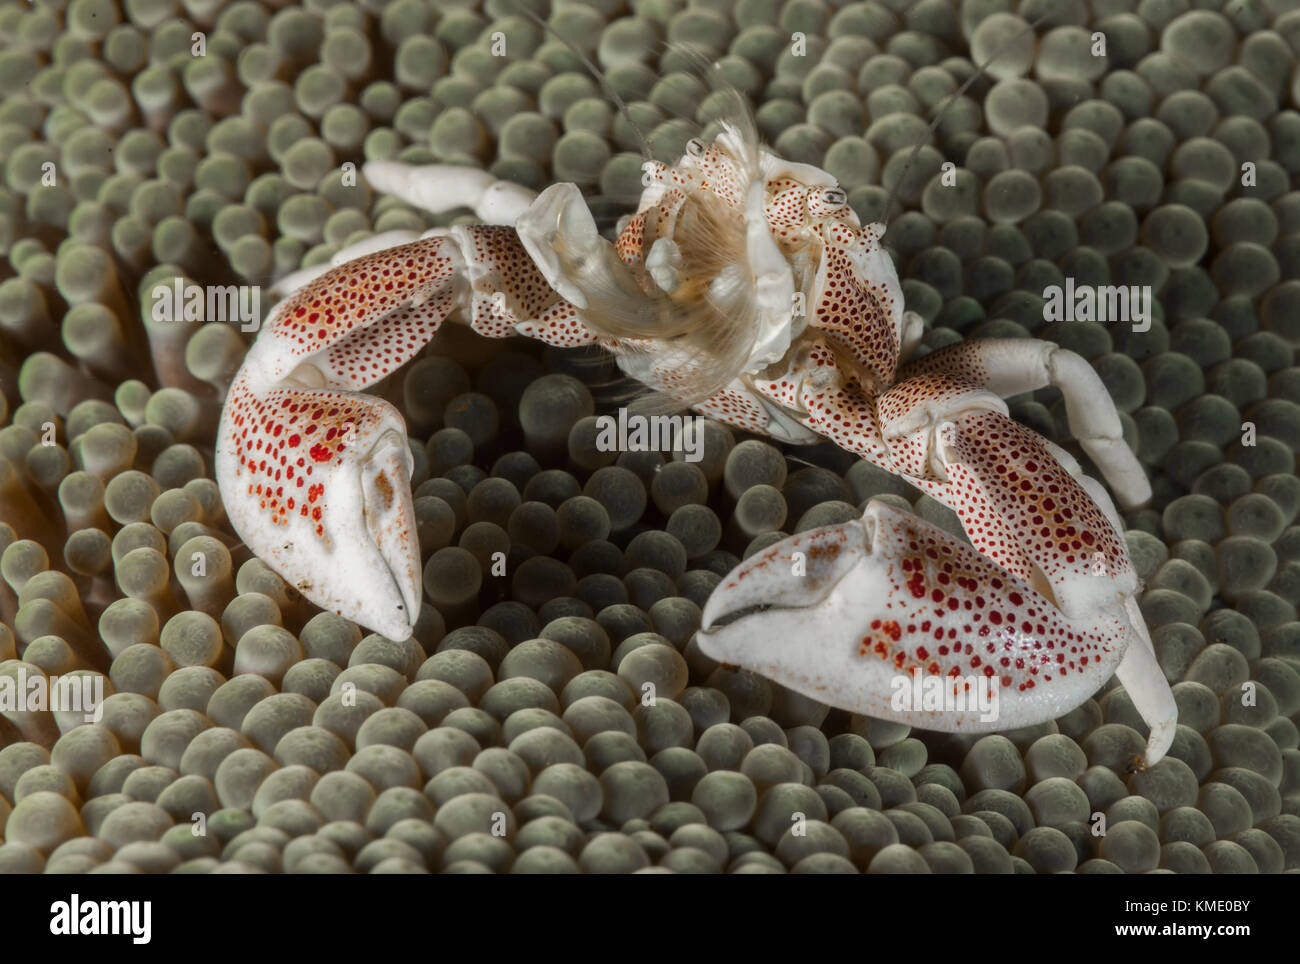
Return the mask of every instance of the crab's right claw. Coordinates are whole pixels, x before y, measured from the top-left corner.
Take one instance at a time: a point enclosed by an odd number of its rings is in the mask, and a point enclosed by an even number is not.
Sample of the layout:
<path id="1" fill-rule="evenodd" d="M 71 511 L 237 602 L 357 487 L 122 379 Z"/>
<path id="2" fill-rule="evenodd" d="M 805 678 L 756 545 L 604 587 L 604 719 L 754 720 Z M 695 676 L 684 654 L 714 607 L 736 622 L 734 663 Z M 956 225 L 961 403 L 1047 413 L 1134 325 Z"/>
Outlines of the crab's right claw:
<path id="1" fill-rule="evenodd" d="M 336 391 L 281 388 L 255 391 L 247 370 L 232 385 L 217 438 L 216 473 L 229 518 L 246 545 L 312 602 L 392 639 L 409 639 L 420 610 L 422 575 L 409 482 L 413 462 L 401 416 L 389 403 L 371 396 Z"/>
<path id="2" fill-rule="evenodd" d="M 705 607 L 698 645 L 710 658 L 757 672 L 807 696 L 853 712 L 946 732 L 991 732 L 1050 721 L 1087 699 L 1113 674 L 1128 641 L 1128 624 L 1121 611 L 1104 613 L 1086 627 L 1069 620 L 1041 594 L 945 531 L 877 500 L 869 504 L 861 520 L 802 533 L 774 545 L 744 561 L 721 582 Z M 925 681 L 926 702 L 918 706 L 911 698 L 918 675 Z"/>

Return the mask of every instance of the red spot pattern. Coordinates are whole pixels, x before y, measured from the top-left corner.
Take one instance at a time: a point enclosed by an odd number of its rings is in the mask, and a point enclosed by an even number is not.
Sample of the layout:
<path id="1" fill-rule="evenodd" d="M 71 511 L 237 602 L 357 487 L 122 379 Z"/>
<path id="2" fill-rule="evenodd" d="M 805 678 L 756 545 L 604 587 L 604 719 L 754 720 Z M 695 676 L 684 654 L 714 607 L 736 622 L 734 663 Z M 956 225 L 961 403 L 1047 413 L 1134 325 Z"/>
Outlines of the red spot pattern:
<path id="1" fill-rule="evenodd" d="M 739 392 L 727 389 L 723 389 L 704 401 L 693 406 L 696 412 L 751 432 L 759 434 L 767 434 L 768 415 L 759 403 Z"/>
<path id="2" fill-rule="evenodd" d="M 576 308 L 552 289 L 527 253 L 513 227 L 466 225 L 453 229 L 451 236 L 459 242 L 465 262 L 470 265 L 473 291 L 471 327 L 479 334 L 493 338 L 523 334 L 559 347 L 574 347 L 589 344 L 597 340 L 597 335 L 583 323 Z"/>
<path id="3" fill-rule="evenodd" d="M 277 306 L 267 335 L 278 343 L 275 357 L 283 374 L 300 361 L 310 359 L 325 373 L 331 387 L 360 390 L 379 381 L 413 357 L 432 339 L 441 323 L 456 307 L 464 307 L 472 329 L 487 337 L 508 337 L 521 332 L 564 348 L 595 342 L 596 336 L 581 320 L 576 309 L 548 285 L 511 227 L 468 225 L 455 227 L 445 236 L 425 239 L 363 256 L 326 273 Z M 472 265 L 468 294 L 463 279 L 466 264 Z"/>
<path id="4" fill-rule="evenodd" d="M 777 178 L 768 182 L 765 214 L 778 245 L 788 252 L 796 249 L 806 242 L 807 214 L 806 206 L 807 188 L 800 182 L 791 178 Z"/>
<path id="5" fill-rule="evenodd" d="M 429 238 L 362 256 L 317 278 L 276 306 L 265 335 L 275 344 L 274 361 L 285 375 L 296 363 L 325 351 L 350 333 L 366 327 L 420 296 L 434 295 L 454 277 L 454 262 L 445 238 Z M 376 365 L 385 355 L 391 360 L 402 356 L 412 341 L 399 326 L 385 326 L 370 345 Z M 344 347 L 337 372 L 345 372 L 349 386 L 354 386 L 358 377 L 352 370 L 358 362 L 357 345 Z M 383 377 L 380 373 L 362 383 L 371 384 Z"/>
<path id="6" fill-rule="evenodd" d="M 449 286 L 418 305 L 403 305 L 385 316 L 380 323 L 354 330 L 329 348 L 323 360 L 323 366 L 332 382 L 361 390 L 387 376 L 411 359 L 434 337 L 440 324 L 455 306 L 455 293 Z"/>
<path id="7" fill-rule="evenodd" d="M 944 373 L 980 386 L 987 384 L 989 374 L 983 355 L 988 346 L 981 343 L 981 339 L 945 346 L 919 358 L 908 362 L 898 372 L 899 382 L 908 381 L 918 376 L 934 373 Z"/>
<path id="8" fill-rule="evenodd" d="M 643 212 L 632 217 L 617 238 L 615 246 L 620 257 L 628 266 L 637 266 L 643 262 L 645 233 L 648 214 Z"/>
<path id="9" fill-rule="evenodd" d="M 853 452 L 890 471 L 896 471 L 891 454 L 882 437 L 874 399 L 863 391 L 855 379 L 846 376 L 835 353 L 823 338 L 807 334 L 803 341 L 804 356 L 797 359 L 790 376 L 776 380 L 754 379 L 755 390 L 795 413 L 805 413 L 798 421 L 848 451 Z"/>
<path id="10" fill-rule="evenodd" d="M 866 279 L 843 250 L 828 245 L 823 251 L 814 284 L 812 307 L 815 317 L 812 323 L 823 332 L 830 344 L 847 352 L 874 384 L 883 387 L 893 383 L 900 353 L 900 333 L 893 320 L 895 311 L 902 309 L 895 302 L 884 279 Z M 864 238 L 863 244 L 876 245 Z"/>
<path id="11" fill-rule="evenodd" d="M 1036 433 L 997 412 L 980 412 L 962 416 L 943 437 L 957 464 L 949 467 L 950 482 L 945 486 L 916 484 L 955 509 L 975 547 L 1014 571 L 1029 559 L 1053 582 L 1067 575 L 1110 578 L 1127 577 L 1132 571 L 1125 542 L 1077 480 L 1051 456 Z"/>
<path id="12" fill-rule="evenodd" d="M 717 142 L 704 146 L 697 142 L 698 152 L 692 150 L 692 145 L 688 145 L 688 150 L 675 168 L 668 168 L 661 164 L 656 164 L 651 173 L 653 178 L 663 183 L 680 187 L 689 187 L 707 190 L 736 207 L 742 204 L 746 185 L 742 180 L 735 163 L 725 148 Z"/>
<path id="13" fill-rule="evenodd" d="M 872 620 L 857 641 L 857 656 L 884 661 L 899 671 L 952 677 L 985 676 L 1023 692 L 1055 678 L 1091 670 L 1102 671 L 1121 654 L 1126 630 L 1118 620 L 1102 618 L 1097 627 L 1081 631 L 1035 590 L 1019 582 L 987 558 L 947 534 L 913 517 L 891 513 L 880 516 L 872 554 L 886 570 L 890 584 L 882 609 L 888 613 Z"/>
<path id="14" fill-rule="evenodd" d="M 894 386 L 879 396 L 878 407 L 882 430 L 888 436 L 898 434 L 894 427 L 915 412 L 919 407 L 926 406 L 936 409 L 948 407 L 964 397 L 979 391 L 980 385 L 943 371 L 918 375 Z"/>
<path id="15" fill-rule="evenodd" d="M 237 494 L 255 502 L 259 510 L 276 526 L 287 526 L 293 516 L 312 519 L 314 535 L 328 543 L 321 516 L 327 503 L 325 480 L 330 469 L 383 419 L 390 416 L 388 406 L 378 399 L 338 392 L 277 389 L 259 394 L 249 390 L 246 377 L 237 378 L 227 399 L 230 439 L 236 455 Z M 324 475 L 315 475 L 317 469 L 326 470 Z"/>

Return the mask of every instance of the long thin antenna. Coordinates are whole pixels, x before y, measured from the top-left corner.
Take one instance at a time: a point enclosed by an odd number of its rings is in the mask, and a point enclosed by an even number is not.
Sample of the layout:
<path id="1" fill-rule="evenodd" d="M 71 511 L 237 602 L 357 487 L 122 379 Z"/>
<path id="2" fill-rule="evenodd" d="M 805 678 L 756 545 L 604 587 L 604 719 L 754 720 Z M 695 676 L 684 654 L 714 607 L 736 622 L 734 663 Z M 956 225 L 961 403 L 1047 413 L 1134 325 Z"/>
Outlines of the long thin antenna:
<path id="1" fill-rule="evenodd" d="M 648 143 L 643 133 L 637 125 L 620 95 L 609 83 L 597 65 L 593 63 L 579 47 L 570 40 L 559 33 L 555 28 L 517 0 L 516 5 L 521 14 L 537 23 L 543 30 L 551 34 L 570 49 L 573 54 L 582 62 L 616 105 L 635 133 L 643 158 L 650 159 L 651 155 Z"/>
<path id="2" fill-rule="evenodd" d="M 952 93 L 948 97 L 940 107 L 928 129 L 926 138 L 918 141 L 914 147 L 888 196 L 879 220 L 881 224 L 887 226 L 891 208 L 903 183 L 904 177 L 916 159 L 922 147 L 926 146 L 930 135 L 933 135 L 949 107 L 985 74 L 986 69 L 991 65 L 1016 42 L 1050 18 L 1051 14 L 1044 14 L 1028 24 L 1025 28 L 1006 40 L 981 64 L 977 66 L 974 74 Z"/>

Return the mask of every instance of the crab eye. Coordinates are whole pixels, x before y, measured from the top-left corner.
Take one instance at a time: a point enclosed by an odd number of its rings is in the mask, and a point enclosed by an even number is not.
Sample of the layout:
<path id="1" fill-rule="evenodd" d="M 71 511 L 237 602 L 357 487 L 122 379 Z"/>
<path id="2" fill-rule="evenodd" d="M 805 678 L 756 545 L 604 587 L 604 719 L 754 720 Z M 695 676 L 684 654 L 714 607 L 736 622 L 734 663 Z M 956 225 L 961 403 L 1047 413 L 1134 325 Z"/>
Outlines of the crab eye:
<path id="1" fill-rule="evenodd" d="M 823 204 L 830 208 L 837 208 L 841 207 L 847 203 L 847 195 L 841 188 L 827 188 L 822 193 L 821 199 Z"/>
<path id="2" fill-rule="evenodd" d="M 698 158 L 703 156 L 706 150 L 706 146 L 700 138 L 691 138 L 686 145 L 687 153 L 694 157 Z"/>

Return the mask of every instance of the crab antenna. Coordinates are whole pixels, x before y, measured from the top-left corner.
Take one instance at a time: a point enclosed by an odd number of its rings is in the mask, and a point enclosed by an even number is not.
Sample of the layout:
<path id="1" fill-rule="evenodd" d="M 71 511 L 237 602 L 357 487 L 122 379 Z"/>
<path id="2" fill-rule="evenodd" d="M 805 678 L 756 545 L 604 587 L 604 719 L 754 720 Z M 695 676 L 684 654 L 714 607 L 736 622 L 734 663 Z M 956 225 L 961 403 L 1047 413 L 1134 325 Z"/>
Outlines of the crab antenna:
<path id="1" fill-rule="evenodd" d="M 591 61 L 575 43 L 563 36 L 552 26 L 523 4 L 522 0 L 517 0 L 516 6 L 521 14 L 537 23 L 543 30 L 551 34 L 568 47 L 573 54 L 581 61 L 613 101 L 632 129 L 640 146 L 642 157 L 648 160 L 651 156 L 649 145 L 643 133 L 632 117 L 624 101 L 608 82 L 600 68 Z"/>
<path id="2" fill-rule="evenodd" d="M 749 97 L 725 79 L 721 72 L 718 59 L 706 55 L 698 46 L 687 43 L 672 44 L 672 49 L 689 61 L 710 94 L 723 93 L 731 100 L 724 113 L 714 117 L 712 121 L 702 122 L 695 118 L 687 118 L 678 111 L 673 113 L 695 125 L 701 135 L 709 124 L 715 121 L 730 125 L 739 134 L 746 153 L 743 158 L 732 158 L 744 165 L 746 182 L 762 177 L 760 155 L 760 137 Z"/>
<path id="3" fill-rule="evenodd" d="M 929 135 L 933 134 L 942 120 L 947 109 L 972 86 L 974 82 L 984 75 L 987 68 L 1026 34 L 1034 31 L 1052 15 L 1044 13 L 1014 35 L 1006 40 L 981 64 L 977 66 L 974 74 L 969 78 L 943 102 L 927 131 L 927 138 L 918 141 L 915 145 L 887 198 L 879 219 L 880 224 L 887 226 L 891 207 L 896 199 L 898 191 L 908 170 L 914 162 L 921 148 L 926 145 Z"/>

